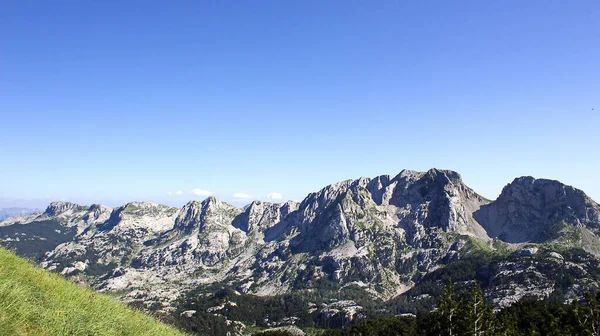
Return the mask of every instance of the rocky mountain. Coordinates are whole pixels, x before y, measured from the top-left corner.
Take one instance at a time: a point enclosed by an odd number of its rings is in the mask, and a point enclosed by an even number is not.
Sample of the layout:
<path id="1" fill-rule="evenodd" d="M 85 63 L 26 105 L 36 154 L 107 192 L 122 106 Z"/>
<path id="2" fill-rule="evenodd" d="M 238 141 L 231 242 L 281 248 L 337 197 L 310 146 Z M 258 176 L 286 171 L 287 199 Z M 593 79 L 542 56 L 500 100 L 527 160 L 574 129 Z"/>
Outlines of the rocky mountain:
<path id="1" fill-rule="evenodd" d="M 564 223 L 566 225 L 598 232 L 600 220 L 600 206 L 588 197 L 582 191 L 553 180 L 537 179 L 530 177 L 520 177 L 505 187 L 496 201 L 484 206 L 473 215 L 482 224 L 491 237 L 498 237 L 504 241 L 512 243 L 535 242 L 541 242 L 548 238 L 547 234 L 552 225 Z"/>
<path id="2" fill-rule="evenodd" d="M 272 203 L 255 201 L 242 210 L 212 197 L 199 201 L 191 201 L 180 209 L 147 202 L 133 202 L 117 208 L 98 205 L 82 206 L 66 202 L 51 203 L 44 213 L 14 217 L 0 222 L 0 242 L 21 254 L 38 260 L 43 267 L 104 291 L 116 292 L 123 300 L 166 311 L 180 308 L 182 294 L 216 285 L 225 286 L 240 295 L 272 296 L 321 291 L 325 284 L 334 290 L 336 299 L 354 299 L 358 292 L 378 302 L 416 302 L 427 298 L 424 288 L 448 276 L 465 282 L 476 280 L 484 283 L 487 295 L 499 305 L 506 305 L 528 295 L 546 297 L 560 289 L 565 297 L 576 297 L 586 290 L 600 287 L 600 276 L 596 270 L 599 252 L 600 206 L 579 190 L 556 181 L 521 177 L 506 186 L 496 201 L 489 201 L 465 185 L 457 172 L 432 169 L 426 172 L 404 170 L 397 175 L 342 181 L 310 194 L 301 202 Z M 557 272 L 569 275 L 570 292 L 556 276 Z M 316 308 L 317 314 L 331 308 Z M 352 308 L 355 316 L 361 308 Z M 323 307 L 336 306 L 330 302 Z M 572 249 L 583 249 L 582 254 Z"/>

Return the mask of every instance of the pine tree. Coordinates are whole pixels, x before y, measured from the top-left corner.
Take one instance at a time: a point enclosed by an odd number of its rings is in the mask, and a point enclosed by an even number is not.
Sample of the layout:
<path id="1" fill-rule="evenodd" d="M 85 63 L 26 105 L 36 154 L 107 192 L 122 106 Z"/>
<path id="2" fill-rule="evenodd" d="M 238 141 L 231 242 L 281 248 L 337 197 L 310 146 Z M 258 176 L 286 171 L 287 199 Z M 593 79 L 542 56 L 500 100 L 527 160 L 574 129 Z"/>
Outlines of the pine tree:
<path id="1" fill-rule="evenodd" d="M 590 311 L 590 324 L 592 335 L 596 336 L 600 336 L 600 305 L 598 301 L 600 300 L 600 292 L 596 294 L 596 298 L 592 297 L 590 293 L 586 294 L 586 298 Z"/>
<path id="2" fill-rule="evenodd" d="M 597 299 L 600 299 L 600 293 L 597 294 L 596 298 L 592 297 L 591 293 L 586 293 L 585 296 L 586 303 L 585 306 L 577 305 L 575 310 L 575 314 L 578 319 L 581 328 L 585 330 L 586 334 L 596 336 L 600 336 L 600 305 Z"/>
<path id="3" fill-rule="evenodd" d="M 518 326 L 514 317 L 512 314 L 503 314 L 498 319 L 495 315 L 496 321 L 493 329 L 492 335 L 497 336 L 510 336 L 517 335 Z"/>
<path id="4" fill-rule="evenodd" d="M 443 335 L 453 336 L 457 335 L 456 331 L 457 327 L 457 321 L 458 305 L 456 301 L 455 289 L 450 279 L 449 282 L 445 289 L 440 301 L 438 308 L 438 313 L 440 317 L 440 323 Z"/>
<path id="5" fill-rule="evenodd" d="M 575 323 L 577 333 L 584 335 L 593 335 L 591 326 L 592 313 L 590 308 L 579 303 L 578 299 L 574 299 L 570 306 L 574 320 L 574 325 Z"/>
<path id="6" fill-rule="evenodd" d="M 460 308 L 462 319 L 460 329 L 460 335 L 485 336 L 494 334 L 495 315 L 492 309 L 486 300 L 484 299 L 482 291 L 476 282 L 471 288 L 467 299 L 462 301 Z"/>

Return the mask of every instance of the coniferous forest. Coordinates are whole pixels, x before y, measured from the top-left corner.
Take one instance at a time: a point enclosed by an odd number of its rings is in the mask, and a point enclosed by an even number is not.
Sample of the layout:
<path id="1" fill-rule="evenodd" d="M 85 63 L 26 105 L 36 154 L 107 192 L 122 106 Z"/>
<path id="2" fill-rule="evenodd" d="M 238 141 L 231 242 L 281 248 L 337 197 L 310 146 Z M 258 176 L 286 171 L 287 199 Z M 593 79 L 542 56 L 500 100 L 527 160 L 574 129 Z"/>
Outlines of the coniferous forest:
<path id="1" fill-rule="evenodd" d="M 396 316 L 368 319 L 341 329 L 330 329 L 320 335 L 327 336 L 408 336 L 523 336 L 546 335 L 551 336 L 574 335 L 600 335 L 600 294 L 593 296 L 589 293 L 582 302 L 576 300 L 568 304 L 546 300 L 524 300 L 502 309 L 496 309 L 486 301 L 479 286 L 475 284 L 469 290 L 457 291 L 449 284 L 440 298 L 438 308 L 434 311 Z M 293 335 L 286 331 L 275 330 L 255 334 L 265 336 L 278 336 Z"/>

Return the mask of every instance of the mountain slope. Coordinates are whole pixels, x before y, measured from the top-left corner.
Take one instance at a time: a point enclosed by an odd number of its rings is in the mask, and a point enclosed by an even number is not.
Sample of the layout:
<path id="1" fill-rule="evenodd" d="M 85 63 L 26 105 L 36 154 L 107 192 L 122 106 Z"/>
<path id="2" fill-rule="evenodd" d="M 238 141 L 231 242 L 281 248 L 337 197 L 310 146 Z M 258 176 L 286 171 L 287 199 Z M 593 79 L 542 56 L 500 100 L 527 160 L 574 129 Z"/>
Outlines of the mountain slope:
<path id="1" fill-rule="evenodd" d="M 126 307 L 111 297 L 95 293 L 89 289 L 78 286 L 32 265 L 4 249 L 0 247 L 0 335 L 183 335 L 172 328 L 162 324 L 150 317 Z"/>

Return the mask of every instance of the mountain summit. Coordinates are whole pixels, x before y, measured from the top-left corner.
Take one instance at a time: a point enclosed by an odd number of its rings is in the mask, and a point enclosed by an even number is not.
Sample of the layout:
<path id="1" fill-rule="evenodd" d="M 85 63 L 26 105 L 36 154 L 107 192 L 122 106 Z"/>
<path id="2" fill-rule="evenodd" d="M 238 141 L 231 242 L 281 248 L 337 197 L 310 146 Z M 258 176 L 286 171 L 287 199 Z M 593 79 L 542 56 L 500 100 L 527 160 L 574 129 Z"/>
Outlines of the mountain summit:
<path id="1" fill-rule="evenodd" d="M 528 176 L 517 178 L 503 189 L 498 199 L 491 203 L 483 206 L 473 215 L 486 230 L 491 237 L 497 237 L 504 241 L 512 243 L 535 242 L 540 242 L 547 238 L 548 233 L 555 224 L 562 224 L 597 231 L 600 227 L 600 206 L 580 190 L 553 180 L 537 179 Z"/>

